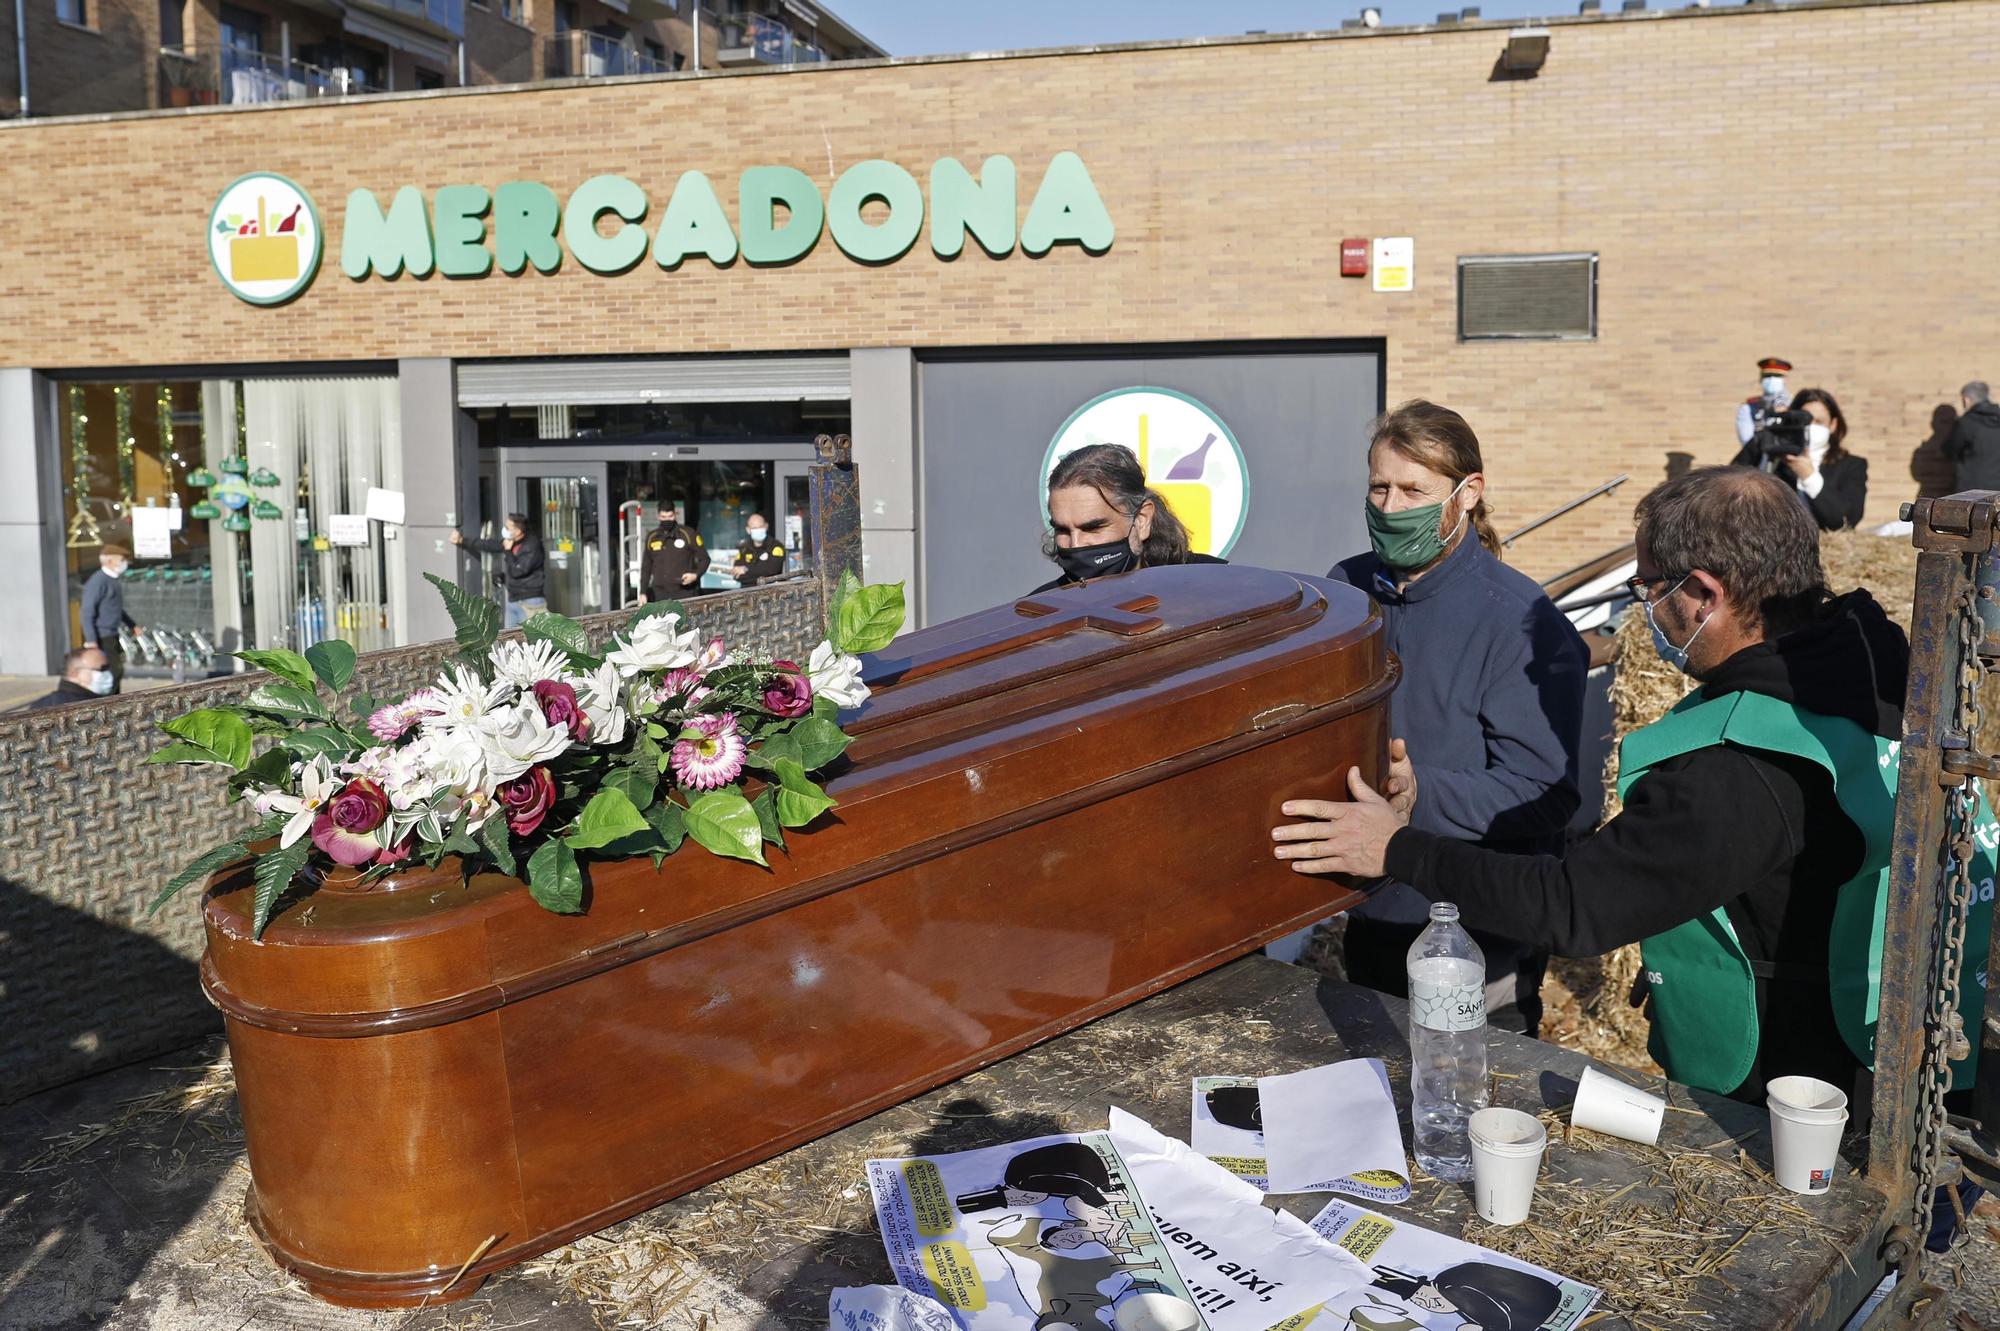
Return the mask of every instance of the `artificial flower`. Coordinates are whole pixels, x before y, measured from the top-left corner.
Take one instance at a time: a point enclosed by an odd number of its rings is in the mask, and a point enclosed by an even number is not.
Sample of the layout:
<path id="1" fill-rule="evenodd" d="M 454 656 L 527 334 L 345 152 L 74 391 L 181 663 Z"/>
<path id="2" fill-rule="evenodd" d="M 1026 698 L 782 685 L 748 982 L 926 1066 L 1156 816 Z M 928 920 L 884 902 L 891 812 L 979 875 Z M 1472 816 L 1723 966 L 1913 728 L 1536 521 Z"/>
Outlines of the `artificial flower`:
<path id="1" fill-rule="evenodd" d="M 431 690 L 425 689 L 412 694 L 402 702 L 385 705 L 375 710 L 368 718 L 367 726 L 372 735 L 386 744 L 401 738 L 427 714 L 435 700 Z"/>
<path id="2" fill-rule="evenodd" d="M 836 651 L 830 641 L 822 641 L 813 651 L 808 661 L 807 674 L 811 687 L 816 695 L 826 698 L 842 709 L 850 709 L 860 707 L 869 696 L 869 689 L 861 677 L 861 662 L 857 657 Z"/>
<path id="3" fill-rule="evenodd" d="M 766 682 L 762 693 L 764 709 L 779 717 L 794 718 L 807 714 L 812 708 L 812 687 L 804 672 L 792 661 L 780 660 L 772 663 L 775 673 Z"/>
<path id="4" fill-rule="evenodd" d="M 496 793 L 498 808 L 504 812 L 509 829 L 515 834 L 525 836 L 534 832 L 541 824 L 555 801 L 557 786 L 547 767 L 538 764 L 519 777 L 500 786 Z"/>
<path id="5" fill-rule="evenodd" d="M 742 772 L 746 750 L 744 739 L 738 731 L 734 713 L 725 713 L 693 717 L 687 725 L 698 734 L 677 741 L 671 748 L 671 764 L 680 785 L 693 790 L 711 790 L 734 782 Z"/>
<path id="6" fill-rule="evenodd" d="M 506 681 L 484 682 L 469 668 L 459 665 L 441 676 L 426 702 L 423 724 L 426 729 L 441 729 L 477 725 L 497 709 L 506 704 L 514 690 Z"/>
<path id="7" fill-rule="evenodd" d="M 589 736 L 595 745 L 615 745 L 624 738 L 628 719 L 624 703 L 624 684 L 617 667 L 607 662 L 589 675 L 574 680 L 578 699 L 589 725 Z"/>
<path id="8" fill-rule="evenodd" d="M 363 777 L 347 783 L 321 810 L 312 822 L 312 838 L 315 846 L 337 862 L 350 867 L 374 861 L 384 847 L 377 833 L 388 812 L 388 800 L 381 787 Z"/>
<path id="9" fill-rule="evenodd" d="M 655 694 L 656 701 L 664 704 L 679 700 L 684 708 L 693 708 L 713 691 L 702 684 L 702 674 L 691 667 L 669 671 L 661 677 L 656 687 Z"/>
<path id="10" fill-rule="evenodd" d="M 727 666 L 731 663 L 731 655 L 727 650 L 721 636 L 712 638 L 693 667 L 699 674 L 704 675 Z"/>
<path id="11" fill-rule="evenodd" d="M 553 644 L 545 641 L 510 641 L 494 645 L 489 656 L 497 680 L 504 680 L 523 692 L 540 682 L 558 679 L 565 674 L 568 662 L 566 654 Z"/>
<path id="12" fill-rule="evenodd" d="M 552 725 L 566 726 L 573 741 L 583 741 L 589 733 L 590 724 L 572 685 L 566 682 L 550 679 L 543 679 L 533 683 L 530 690 L 544 717 Z"/>
<path id="13" fill-rule="evenodd" d="M 644 671 L 680 669 L 694 665 L 698 658 L 699 634 L 693 630 L 680 631 L 680 616 L 670 612 L 645 617 L 625 632 L 605 658 L 627 679 Z"/>
<path id="14" fill-rule="evenodd" d="M 534 765 L 557 757 L 571 745 L 569 726 L 550 723 L 535 699 L 531 697 L 487 714 L 471 731 L 479 746 L 488 779 L 496 785 L 517 778 Z"/>
<path id="15" fill-rule="evenodd" d="M 383 848 L 375 858 L 375 864 L 381 866 L 392 866 L 410 858 L 414 853 L 414 840 L 406 835 L 402 840 Z"/>
<path id="16" fill-rule="evenodd" d="M 290 847 L 309 831 L 325 803 L 338 791 L 339 785 L 325 757 L 318 756 L 300 766 L 298 773 L 299 787 L 297 793 L 268 788 L 253 798 L 253 806 L 260 814 L 285 813 L 291 815 L 280 833 L 280 847 Z"/>

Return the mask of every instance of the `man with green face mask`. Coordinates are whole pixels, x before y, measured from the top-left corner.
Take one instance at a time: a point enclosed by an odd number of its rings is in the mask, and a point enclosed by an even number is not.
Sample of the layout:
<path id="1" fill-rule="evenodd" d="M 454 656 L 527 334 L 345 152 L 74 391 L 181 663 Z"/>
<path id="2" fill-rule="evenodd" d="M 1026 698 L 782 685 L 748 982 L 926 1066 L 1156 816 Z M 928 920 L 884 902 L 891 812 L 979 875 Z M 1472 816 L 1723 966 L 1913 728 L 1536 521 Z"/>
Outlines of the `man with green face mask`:
<path id="1" fill-rule="evenodd" d="M 1404 404 L 1378 422 L 1372 434 L 1365 518 L 1372 549 L 1337 566 L 1331 574 L 1371 593 L 1380 605 L 1388 644 L 1405 672 L 1390 702 L 1391 733 L 1408 746 L 1420 795 L 1411 821 L 1435 834 L 1518 854 L 1559 853 L 1565 826 L 1580 804 L 1577 763 L 1588 655 L 1578 634 L 1532 580 L 1500 562 L 1483 501 L 1485 480 L 1477 437 L 1460 414 L 1421 400 Z M 1345 949 L 1349 978 L 1399 996 L 1406 991 L 1405 953 L 1426 922 L 1429 904 L 1408 886 L 1391 882 L 1348 916 Z M 1543 954 L 1499 933 L 1475 933 L 1488 963 L 1488 1006 L 1497 1025 L 1533 1035 L 1538 1028 Z"/>

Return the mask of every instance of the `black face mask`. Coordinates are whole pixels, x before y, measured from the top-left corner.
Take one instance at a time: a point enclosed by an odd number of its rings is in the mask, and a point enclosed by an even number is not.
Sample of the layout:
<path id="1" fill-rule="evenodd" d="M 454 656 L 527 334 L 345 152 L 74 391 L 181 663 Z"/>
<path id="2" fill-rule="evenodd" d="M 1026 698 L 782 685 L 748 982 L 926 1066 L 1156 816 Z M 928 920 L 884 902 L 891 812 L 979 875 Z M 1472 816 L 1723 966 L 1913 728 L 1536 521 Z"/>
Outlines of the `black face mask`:
<path id="1" fill-rule="evenodd" d="M 1079 582 L 1102 576 L 1129 571 L 1136 566 L 1137 558 L 1127 540 L 1122 539 L 1097 545 L 1057 548 L 1052 556 L 1068 579 Z"/>

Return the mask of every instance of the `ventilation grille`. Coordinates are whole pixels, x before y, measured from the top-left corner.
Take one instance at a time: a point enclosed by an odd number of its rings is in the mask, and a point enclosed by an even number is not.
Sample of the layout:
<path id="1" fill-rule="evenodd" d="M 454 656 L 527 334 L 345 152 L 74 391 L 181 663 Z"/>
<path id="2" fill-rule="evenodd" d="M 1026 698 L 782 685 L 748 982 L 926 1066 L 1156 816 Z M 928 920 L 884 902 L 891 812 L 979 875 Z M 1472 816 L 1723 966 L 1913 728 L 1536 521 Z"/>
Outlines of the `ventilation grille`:
<path id="1" fill-rule="evenodd" d="M 1563 254 L 1559 255 L 1462 257 L 1459 261 L 1459 331 L 1461 339 L 1588 339 L 1596 337 L 1597 256 L 1593 254 Z"/>

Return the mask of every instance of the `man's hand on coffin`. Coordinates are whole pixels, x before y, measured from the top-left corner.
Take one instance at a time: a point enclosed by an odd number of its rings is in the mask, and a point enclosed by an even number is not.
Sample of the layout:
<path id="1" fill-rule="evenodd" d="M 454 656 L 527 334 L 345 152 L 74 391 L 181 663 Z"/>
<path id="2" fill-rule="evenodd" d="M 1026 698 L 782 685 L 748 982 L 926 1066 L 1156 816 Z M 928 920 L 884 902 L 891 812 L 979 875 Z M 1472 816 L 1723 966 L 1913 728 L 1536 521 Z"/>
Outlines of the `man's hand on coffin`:
<path id="1" fill-rule="evenodd" d="M 1284 815 L 1310 820 L 1273 828 L 1276 858 L 1292 861 L 1292 867 L 1300 873 L 1339 873 L 1365 878 L 1381 877 L 1389 839 L 1409 821 L 1390 801 L 1363 781 L 1358 768 L 1349 768 L 1348 781 L 1352 803 L 1309 800 L 1288 801 L 1281 807 Z"/>
<path id="2" fill-rule="evenodd" d="M 1391 806 L 1407 822 L 1410 818 L 1416 801 L 1417 783 L 1413 765 L 1409 759 L 1405 740 L 1399 738 L 1391 740 L 1389 747 L 1389 771 L 1382 790 Z"/>

